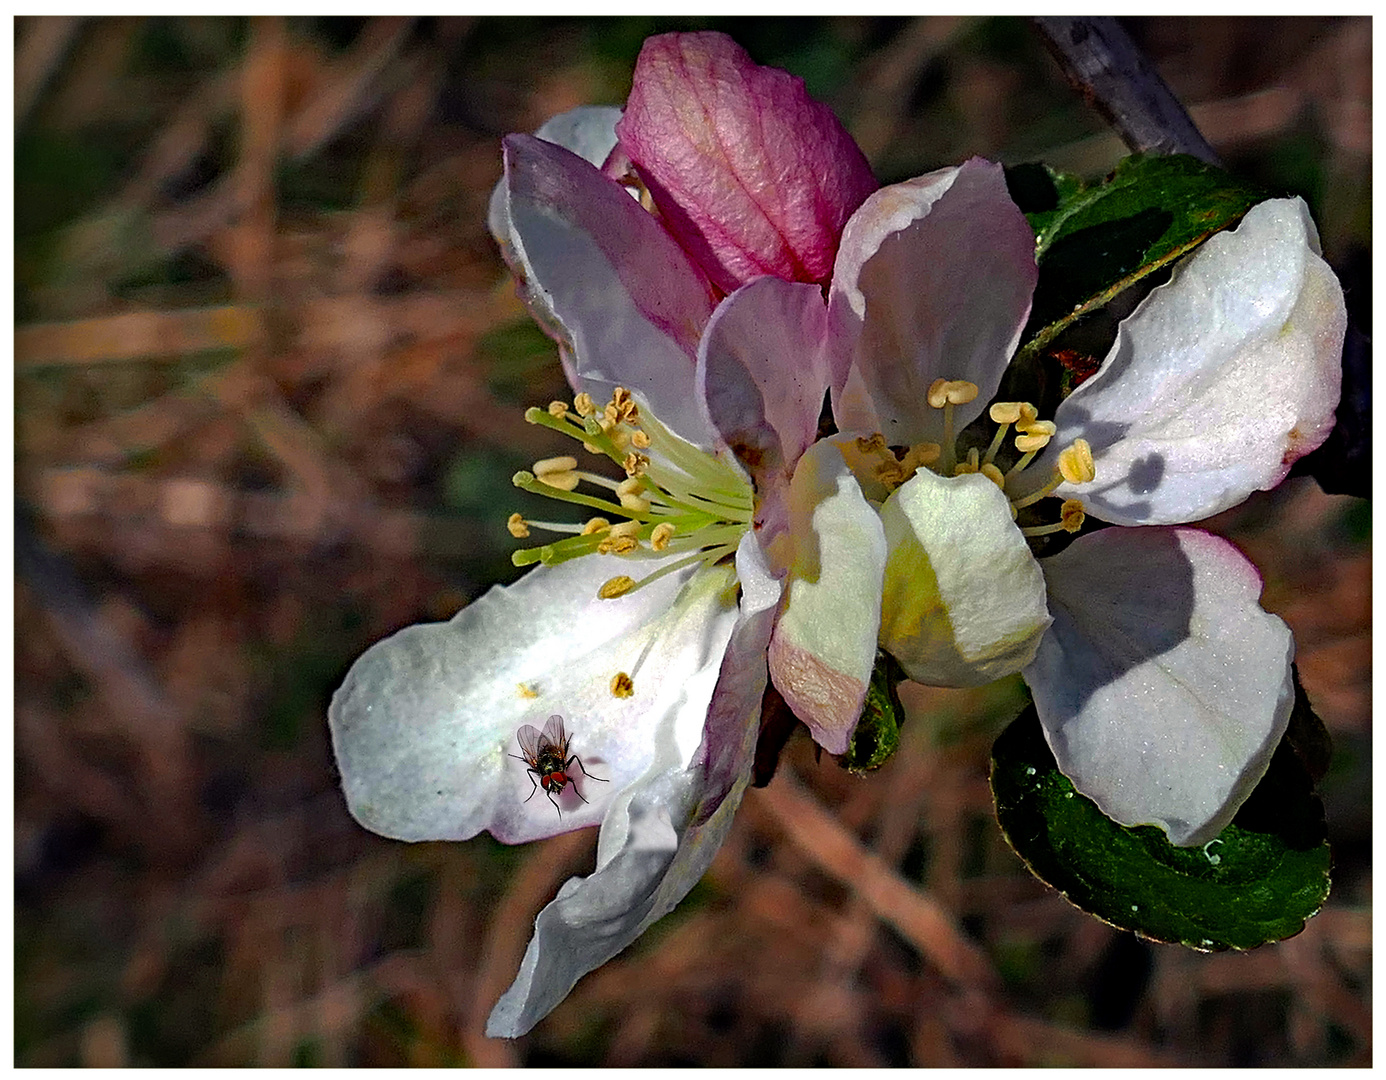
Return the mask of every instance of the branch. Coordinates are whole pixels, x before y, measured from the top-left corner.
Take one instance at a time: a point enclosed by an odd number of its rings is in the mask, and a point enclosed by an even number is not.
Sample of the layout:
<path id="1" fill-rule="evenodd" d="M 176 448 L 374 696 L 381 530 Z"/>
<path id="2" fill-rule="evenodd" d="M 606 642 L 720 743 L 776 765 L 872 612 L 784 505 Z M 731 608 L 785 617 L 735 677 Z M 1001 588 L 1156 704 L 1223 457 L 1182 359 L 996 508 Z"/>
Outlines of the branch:
<path id="1" fill-rule="evenodd" d="M 1115 129 L 1131 151 L 1162 154 L 1187 153 L 1215 166 L 1221 163 L 1171 90 L 1114 17 L 1035 17 L 1035 23 L 1068 80 Z"/>

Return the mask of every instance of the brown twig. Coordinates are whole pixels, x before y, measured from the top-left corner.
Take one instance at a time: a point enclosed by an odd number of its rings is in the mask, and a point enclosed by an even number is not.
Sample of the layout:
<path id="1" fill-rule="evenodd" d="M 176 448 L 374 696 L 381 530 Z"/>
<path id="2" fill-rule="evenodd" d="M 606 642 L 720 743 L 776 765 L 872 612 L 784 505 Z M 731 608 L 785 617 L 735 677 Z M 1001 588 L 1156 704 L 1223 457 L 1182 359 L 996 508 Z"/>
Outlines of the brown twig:
<path id="1" fill-rule="evenodd" d="M 1131 151 L 1162 154 L 1187 153 L 1213 165 L 1220 161 L 1166 83 L 1114 17 L 1036 17 L 1035 24 L 1073 87 L 1115 128 Z"/>

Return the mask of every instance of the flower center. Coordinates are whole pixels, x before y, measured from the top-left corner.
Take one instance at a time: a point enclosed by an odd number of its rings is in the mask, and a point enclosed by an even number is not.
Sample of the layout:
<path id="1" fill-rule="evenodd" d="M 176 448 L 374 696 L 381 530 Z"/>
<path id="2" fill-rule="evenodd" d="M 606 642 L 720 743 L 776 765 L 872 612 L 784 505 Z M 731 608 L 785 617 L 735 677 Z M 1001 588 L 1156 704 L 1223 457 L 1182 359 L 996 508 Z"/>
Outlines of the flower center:
<path id="1" fill-rule="evenodd" d="M 557 564 L 592 553 L 628 556 L 635 560 L 653 553 L 684 556 L 641 578 L 620 574 L 603 583 L 597 594 L 602 599 L 614 599 L 693 564 L 711 565 L 733 553 L 753 520 L 753 494 L 749 484 L 732 466 L 670 432 L 647 409 L 642 412 L 627 390 L 617 387 L 609 403 L 600 412 L 590 396 L 580 392 L 571 404 L 553 401 L 546 410 L 529 408 L 525 420 L 560 432 L 580 442 L 588 453 L 607 456 L 626 474 L 622 480 L 579 469 L 576 457 L 562 456 L 536 461 L 531 471 L 517 472 L 511 480 L 520 489 L 600 512 L 582 524 L 528 520 L 517 513 L 510 515 L 507 528 L 515 538 L 528 538 L 531 528 L 569 535 L 566 539 L 514 551 L 511 559 L 516 566 Z M 583 484 L 608 492 L 603 498 L 577 490 Z"/>
<path id="2" fill-rule="evenodd" d="M 953 414 L 954 407 L 974 401 L 980 389 L 974 384 L 963 380 L 936 379 L 926 395 L 930 406 L 944 411 L 944 444 L 926 442 L 898 451 L 886 445 L 882 434 L 856 439 L 856 448 L 867 461 L 870 473 L 891 492 L 912 477 L 920 466 L 946 477 L 980 472 L 1008 494 L 1013 519 L 1024 509 L 1051 495 L 1062 482 L 1083 483 L 1093 480 L 1095 472 L 1089 443 L 1079 438 L 1062 451 L 1048 481 L 1040 488 L 1020 498 L 1007 492 L 1057 432 L 1054 422 L 1038 420 L 1038 410 L 1029 402 L 996 402 L 989 407 L 989 418 L 999 426 L 984 455 L 974 446 L 961 459 L 957 451 Z M 1064 500 L 1058 522 L 1020 527 L 1026 537 L 1036 537 L 1062 531 L 1076 533 L 1082 526 L 1086 516 L 1080 499 Z M 1014 446 L 1021 456 L 1005 473 L 995 462 L 1012 426 L 1016 431 Z"/>

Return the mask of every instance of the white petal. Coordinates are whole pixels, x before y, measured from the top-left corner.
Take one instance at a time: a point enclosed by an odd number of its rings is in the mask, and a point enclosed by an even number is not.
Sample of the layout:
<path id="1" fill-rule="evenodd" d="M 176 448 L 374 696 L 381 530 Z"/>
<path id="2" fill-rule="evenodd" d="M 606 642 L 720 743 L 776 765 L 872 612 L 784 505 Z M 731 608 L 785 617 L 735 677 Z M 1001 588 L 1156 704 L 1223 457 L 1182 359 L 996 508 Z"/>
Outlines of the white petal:
<path id="1" fill-rule="evenodd" d="M 677 754 L 661 757 L 632 789 L 630 799 L 614 807 L 602 830 L 597 870 L 591 877 L 570 879 L 536 919 L 535 930 L 514 984 L 498 1002 L 487 1024 L 488 1036 L 515 1038 L 527 1032 L 562 1000 L 580 977 L 615 956 L 655 921 L 671 910 L 703 875 L 723 841 L 749 777 L 765 680 L 765 646 L 780 587 L 766 570 L 754 538 L 748 535 L 737 554 L 737 568 L 742 587 L 741 615 L 724 658 L 708 710 L 707 735 L 691 769 Z"/>
<path id="2" fill-rule="evenodd" d="M 797 717 L 807 725 L 815 740 L 830 753 L 844 754 L 859 718 L 875 656 L 880 616 L 880 589 L 886 551 L 880 520 L 862 493 L 841 452 L 830 439 L 812 446 L 801 459 L 790 486 L 790 523 L 794 554 L 786 580 L 787 600 L 774 631 L 769 654 L 772 680 Z"/>
<path id="3" fill-rule="evenodd" d="M 639 575 L 630 559 L 593 555 L 552 567 L 536 567 L 512 586 L 493 588 L 446 623 L 414 625 L 373 646 L 353 665 L 329 708 L 334 746 L 349 807 L 361 825 L 387 836 L 404 840 L 465 839 L 485 829 L 504 842 L 521 842 L 597 823 L 612 800 L 649 767 L 657 739 L 673 740 L 687 762 L 701 739 L 706 707 L 685 685 L 702 672 L 717 670 L 736 612 L 721 594 L 724 571 L 705 572 L 674 602 L 690 572 L 675 574 L 615 600 L 597 600 L 600 583 L 619 574 Z M 515 738 L 522 723 L 541 728 L 551 714 L 561 714 L 584 769 L 607 782 L 580 776 L 557 798 L 563 817 L 533 785 Z M 634 696 L 614 698 L 609 683 L 621 671 L 634 680 Z M 640 571 L 654 571 L 664 560 L 641 561 Z"/>
<path id="4" fill-rule="evenodd" d="M 1007 498 L 995 484 L 980 473 L 947 478 L 922 469 L 883 503 L 881 515 L 889 552 L 884 577 L 880 643 L 916 682 L 941 686 L 978 686 L 1016 672 L 1031 660 L 1049 623 L 1043 575 L 1021 532 L 1012 521 Z"/>
<path id="5" fill-rule="evenodd" d="M 1330 432 L 1340 390 L 1342 342 L 1347 318 L 1340 284 L 1318 253 L 1317 236 L 1302 199 L 1277 199 L 1254 206 L 1237 229 L 1213 236 L 1176 270 L 1171 282 L 1153 291 L 1119 329 L 1118 338 L 1098 374 L 1076 390 L 1057 410 L 1055 451 L 1081 436 L 1092 446 L 1097 477 L 1090 484 L 1061 486 L 1059 495 L 1081 498 L 1095 517 L 1122 524 L 1172 524 L 1199 520 L 1242 502 L 1252 491 L 1278 485 L 1296 459 L 1319 445 Z"/>
<path id="6" fill-rule="evenodd" d="M 835 356 L 835 413 L 840 431 L 881 432 L 889 445 L 911 445 L 923 441 L 942 441 L 943 411 L 929 408 L 924 397 L 935 378 L 969 380 L 981 389 L 974 402 L 955 408 L 955 429 L 959 431 L 982 411 L 994 394 L 1026 321 L 1037 276 L 1032 230 L 1009 196 L 1001 166 L 975 158 L 959 167 L 942 170 L 874 192 L 848 222 L 837 256 L 830 300 L 834 334 L 840 343 Z M 859 372 L 861 383 L 848 382 L 852 366 Z"/>
<path id="7" fill-rule="evenodd" d="M 1253 566 L 1228 541 L 1194 529 L 1111 528 L 1078 538 L 1062 553 L 1043 562 L 1054 622 L 1025 676 L 1058 767 L 1111 818 L 1124 825 L 1156 824 L 1178 845 L 1204 844 L 1222 830 L 1260 779 L 1286 727 L 1294 698 L 1290 668 L 1294 642 L 1284 622 L 1258 607 L 1261 582 Z"/>

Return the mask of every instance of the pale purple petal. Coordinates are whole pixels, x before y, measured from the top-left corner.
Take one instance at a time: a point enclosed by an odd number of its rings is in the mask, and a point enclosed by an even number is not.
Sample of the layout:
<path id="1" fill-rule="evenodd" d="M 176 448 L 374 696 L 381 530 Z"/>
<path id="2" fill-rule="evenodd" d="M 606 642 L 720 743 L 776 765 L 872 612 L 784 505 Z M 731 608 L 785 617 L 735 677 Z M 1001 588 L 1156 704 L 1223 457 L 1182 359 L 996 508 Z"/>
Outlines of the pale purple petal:
<path id="1" fill-rule="evenodd" d="M 960 167 L 942 170 L 875 192 L 848 223 L 837 259 L 830 299 L 834 344 L 834 410 L 840 430 L 882 434 L 890 446 L 942 441 L 943 414 L 927 406 L 926 394 L 934 379 L 968 380 L 981 389 L 975 402 L 955 408 L 956 431 L 980 414 L 994 394 L 1027 319 L 1036 278 L 1033 232 L 1008 194 L 1001 165 L 973 158 Z"/>
<path id="2" fill-rule="evenodd" d="M 1254 206 L 1237 229 L 1211 237 L 1121 324 L 1116 342 L 1098 373 L 1075 391 L 1057 410 L 1055 449 L 1081 436 L 1090 443 L 1097 472 L 1093 483 L 1061 487 L 1060 496 L 1081 498 L 1095 517 L 1122 524 L 1169 524 L 1199 520 L 1242 502 L 1254 490 L 1275 487 L 1297 458 L 1318 446 L 1330 432 L 1339 395 L 1346 315 L 1341 285 L 1318 253 L 1317 235 L 1302 199 L 1277 199 Z"/>
<path id="3" fill-rule="evenodd" d="M 670 753 L 662 741 L 655 763 L 632 788 L 629 799 L 614 805 L 600 836 L 597 872 L 586 878 L 571 878 L 541 912 L 515 982 L 496 1005 L 487 1023 L 487 1035 L 513 1038 L 524 1034 L 563 1000 L 577 980 L 627 947 L 651 924 L 673 909 L 702 876 L 723 842 L 748 781 L 765 681 L 765 642 L 780 586 L 767 574 L 753 538 L 748 536 L 737 555 L 737 573 L 742 585 L 741 613 L 722 661 L 710 702 L 700 685 L 689 690 L 708 707 L 706 734 L 690 768 L 681 753 Z"/>
<path id="4" fill-rule="evenodd" d="M 881 612 L 881 588 L 887 549 L 880 518 L 863 493 L 834 441 L 826 439 L 812 446 L 800 461 L 789 490 L 792 555 L 786 580 L 787 598 L 770 643 L 769 662 L 773 684 L 820 745 L 831 754 L 845 753 L 859 718 L 875 659 Z"/>
<path id="5" fill-rule="evenodd" d="M 615 126 L 621 115 L 620 108 L 609 106 L 581 106 L 550 118 L 534 132 L 534 136 L 568 149 L 595 166 L 601 166 L 616 143 Z M 502 178 L 493 189 L 488 209 L 488 227 L 493 237 L 506 255 L 508 261 L 512 261 L 511 225 L 506 184 Z"/>
<path id="6" fill-rule="evenodd" d="M 1153 527 L 1140 529 L 1110 528 L 1078 538 L 1062 553 L 1043 562 L 1054 623 L 1024 675 L 1059 768 L 1112 819 L 1125 825 L 1155 824 L 1165 829 L 1173 843 L 1184 846 L 1205 843 L 1223 829 L 1264 773 L 1286 727 L 1294 698 L 1290 665 L 1295 644 L 1285 623 L 1257 606 L 1262 584 L 1255 569 L 1228 541 L 1197 530 Z"/>
<path id="7" fill-rule="evenodd" d="M 816 436 L 823 400 L 829 386 L 825 349 L 826 307 L 817 286 L 764 277 L 742 287 L 720 304 L 708 326 L 698 357 L 698 384 L 712 424 L 754 480 L 758 501 L 758 525 L 772 536 L 785 527 L 784 499 L 795 464 Z"/>
<path id="8" fill-rule="evenodd" d="M 392 838 L 408 840 L 465 839 L 485 829 L 504 842 L 519 843 L 600 822 L 610 802 L 649 768 L 660 733 L 677 729 L 687 762 L 700 740 L 712 677 L 701 700 L 684 685 L 710 666 L 715 674 L 736 614 L 714 587 L 696 584 L 678 596 L 691 571 L 673 574 L 616 600 L 598 600 L 597 588 L 613 576 L 632 573 L 630 559 L 593 555 L 551 567 L 536 567 L 510 587 L 494 587 L 448 622 L 411 626 L 373 646 L 352 667 L 329 708 L 334 748 L 350 810 L 365 827 Z M 558 797 L 562 818 L 541 791 L 536 796 L 515 738 L 521 724 L 542 728 L 549 715 L 561 714 L 583 766 L 607 782 L 578 778 L 575 784 L 586 804 L 570 789 Z M 610 692 L 611 678 L 622 670 L 633 677 L 635 695 L 616 699 Z M 649 559 L 640 568 L 654 571 L 663 560 Z"/>
<path id="9" fill-rule="evenodd" d="M 663 34 L 647 39 L 637 61 L 631 93 L 617 131 L 621 146 L 638 168 L 671 231 L 696 258 L 716 285 L 727 292 L 763 273 L 798 281 L 825 283 L 831 273 L 839 237 L 846 220 L 877 185 L 863 154 L 829 108 L 808 97 L 802 80 L 778 69 L 756 65 L 739 45 L 722 33 Z"/>
<path id="10" fill-rule="evenodd" d="M 659 223 L 617 184 L 569 151 L 530 136 L 516 135 L 505 139 L 506 176 L 516 273 L 536 319 L 561 343 L 572 359 L 579 388 L 602 401 L 616 385 L 640 392 L 667 426 L 683 437 L 706 448 L 713 436 L 697 404 L 694 375 L 698 342 L 714 306 L 707 282 Z"/>

